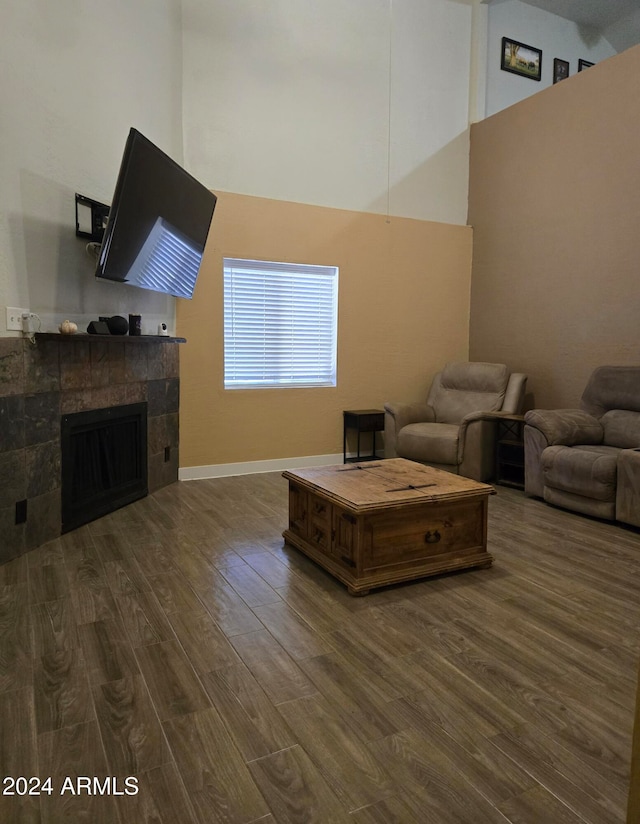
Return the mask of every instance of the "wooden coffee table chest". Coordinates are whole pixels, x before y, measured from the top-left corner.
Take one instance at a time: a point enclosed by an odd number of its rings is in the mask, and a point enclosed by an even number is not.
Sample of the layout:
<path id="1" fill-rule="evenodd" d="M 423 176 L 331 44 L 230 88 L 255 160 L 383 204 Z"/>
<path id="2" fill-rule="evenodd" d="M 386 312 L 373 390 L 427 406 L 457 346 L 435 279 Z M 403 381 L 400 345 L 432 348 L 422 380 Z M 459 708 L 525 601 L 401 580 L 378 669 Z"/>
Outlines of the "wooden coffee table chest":
<path id="1" fill-rule="evenodd" d="M 300 550 L 345 584 L 352 595 L 365 595 L 372 588 L 460 569 L 490 566 L 494 558 L 487 552 L 487 528 L 488 496 L 495 492 L 492 486 L 400 458 L 357 464 L 348 464 L 287 471 L 282 474 L 289 482 L 289 526 L 283 534 L 285 541 Z"/>

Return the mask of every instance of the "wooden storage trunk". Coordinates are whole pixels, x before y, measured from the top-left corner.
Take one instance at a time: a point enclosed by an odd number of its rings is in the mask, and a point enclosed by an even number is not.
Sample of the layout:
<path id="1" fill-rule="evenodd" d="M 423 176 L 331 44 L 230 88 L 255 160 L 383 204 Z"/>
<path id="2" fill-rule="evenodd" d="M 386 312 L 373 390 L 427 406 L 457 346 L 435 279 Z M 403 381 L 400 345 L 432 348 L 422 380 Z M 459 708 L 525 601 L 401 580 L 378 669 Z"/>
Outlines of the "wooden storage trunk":
<path id="1" fill-rule="evenodd" d="M 454 570 L 491 565 L 493 558 L 487 551 L 487 525 L 488 495 L 495 493 L 491 486 L 403 459 L 398 458 L 373 462 L 287 471 L 282 474 L 289 482 L 289 527 L 283 534 L 285 541 L 303 552 L 345 584 L 351 594 L 365 595 L 371 588 Z"/>

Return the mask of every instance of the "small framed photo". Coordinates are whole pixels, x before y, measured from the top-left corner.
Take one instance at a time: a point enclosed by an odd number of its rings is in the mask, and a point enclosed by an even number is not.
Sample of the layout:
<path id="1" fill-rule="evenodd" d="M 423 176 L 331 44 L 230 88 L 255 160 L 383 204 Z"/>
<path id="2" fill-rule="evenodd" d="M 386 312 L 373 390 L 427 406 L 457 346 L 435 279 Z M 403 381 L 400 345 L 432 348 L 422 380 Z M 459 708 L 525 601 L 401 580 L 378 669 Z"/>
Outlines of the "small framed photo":
<path id="1" fill-rule="evenodd" d="M 553 85 L 569 77 L 569 62 L 558 58 L 554 58 L 553 71 Z"/>
<path id="2" fill-rule="evenodd" d="M 578 64 L 578 72 L 582 71 L 582 70 L 595 65 L 595 63 L 581 59 L 579 59 Z"/>
<path id="3" fill-rule="evenodd" d="M 542 51 L 534 47 L 519 42 L 507 37 L 502 37 L 501 69 L 510 72 L 538 81 L 541 80 Z"/>

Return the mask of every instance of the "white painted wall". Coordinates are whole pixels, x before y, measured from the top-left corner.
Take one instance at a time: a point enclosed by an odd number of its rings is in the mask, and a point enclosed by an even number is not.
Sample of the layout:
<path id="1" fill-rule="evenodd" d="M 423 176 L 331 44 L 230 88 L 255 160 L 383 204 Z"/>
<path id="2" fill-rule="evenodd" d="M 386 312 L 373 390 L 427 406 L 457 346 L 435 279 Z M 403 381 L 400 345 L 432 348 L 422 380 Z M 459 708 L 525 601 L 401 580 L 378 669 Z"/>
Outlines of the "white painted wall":
<path id="1" fill-rule="evenodd" d="M 212 189 L 326 206 L 461 224 L 466 223 L 468 176 L 468 125 L 472 0 L 262 0 L 183 0 L 183 16 L 185 161 L 195 175 Z"/>
<path id="2" fill-rule="evenodd" d="M 139 311 L 143 316 L 143 331 L 156 332 L 159 319 L 174 323 L 174 299 L 137 289 L 93 280 L 94 266 L 84 252 L 85 243 L 75 237 L 75 191 L 109 204 L 112 196 L 125 139 L 132 124 L 181 163 L 182 156 L 180 0 L 55 0 L 0 0 L 0 289 L 0 335 L 4 335 L 4 305 L 23 307 L 41 315 L 45 330 L 54 329 L 65 316 L 83 323 L 98 316 Z"/>
<path id="3" fill-rule="evenodd" d="M 556 57 L 570 62 L 570 76 L 577 73 L 579 58 L 596 63 L 613 55 L 617 52 L 605 38 L 580 28 L 577 24 L 517 0 L 507 0 L 489 5 L 486 101 L 486 117 L 491 115 L 530 96 L 553 84 L 553 62 Z M 536 81 L 501 70 L 501 40 L 505 36 L 543 50 L 541 81 Z"/>

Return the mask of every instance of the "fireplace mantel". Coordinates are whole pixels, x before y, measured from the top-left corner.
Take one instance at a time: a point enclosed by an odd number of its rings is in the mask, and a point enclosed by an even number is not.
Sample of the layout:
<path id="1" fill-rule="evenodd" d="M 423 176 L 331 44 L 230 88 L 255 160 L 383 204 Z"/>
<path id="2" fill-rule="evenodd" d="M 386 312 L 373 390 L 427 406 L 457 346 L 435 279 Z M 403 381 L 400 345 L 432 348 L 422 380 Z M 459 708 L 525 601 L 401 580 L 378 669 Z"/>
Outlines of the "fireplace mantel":
<path id="1" fill-rule="evenodd" d="M 146 336 L 37 333 L 34 342 L 20 338 L 0 338 L 0 564 L 59 536 L 61 532 L 61 417 L 72 413 L 146 402 L 148 413 L 148 485 L 151 492 L 177 480 L 179 459 L 179 346 L 185 339 L 161 336 Z"/>
<path id="2" fill-rule="evenodd" d="M 90 341 L 123 342 L 135 345 L 147 343 L 160 343 L 164 344 L 169 343 L 186 343 L 186 339 L 181 337 L 176 337 L 152 335 L 142 335 L 138 336 L 128 335 L 99 335 L 84 333 L 67 334 L 42 332 L 40 333 L 35 333 L 35 340 L 69 342 L 85 342 Z"/>

